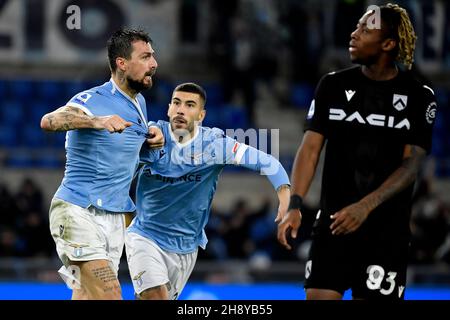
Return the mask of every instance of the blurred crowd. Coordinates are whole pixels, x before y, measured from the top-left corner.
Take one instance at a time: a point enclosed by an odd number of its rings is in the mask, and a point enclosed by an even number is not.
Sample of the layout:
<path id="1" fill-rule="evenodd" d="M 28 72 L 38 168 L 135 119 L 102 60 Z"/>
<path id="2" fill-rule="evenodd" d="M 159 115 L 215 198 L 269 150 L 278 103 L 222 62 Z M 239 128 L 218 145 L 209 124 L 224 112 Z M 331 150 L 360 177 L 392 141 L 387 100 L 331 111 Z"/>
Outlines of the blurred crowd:
<path id="1" fill-rule="evenodd" d="M 428 179 L 422 179 L 416 185 L 416 190 L 413 202 L 411 224 L 412 237 L 411 244 L 411 263 L 416 264 L 432 264 L 438 262 L 444 262 L 450 265 L 450 207 L 443 202 L 432 190 L 432 180 Z"/>
<path id="2" fill-rule="evenodd" d="M 258 100 L 258 86 L 275 94 L 281 106 L 292 106 L 300 108 L 309 107 L 315 86 L 322 75 L 328 72 L 352 66 L 347 50 L 351 32 L 355 30 L 356 20 L 367 7 L 366 0 L 306 1 L 288 0 L 284 1 L 262 0 L 229 0 L 225 1 L 211 1 L 208 34 L 209 57 L 211 62 L 220 69 L 221 83 L 224 88 L 224 97 L 227 102 L 238 104 L 245 107 L 249 121 L 255 125 L 255 106 Z M 413 71 L 420 77 L 423 71 L 427 76 L 430 72 L 420 55 L 425 51 L 431 54 L 432 48 L 421 48 L 430 41 L 419 36 L 416 51 L 416 64 Z M 418 5 L 414 5 L 414 1 L 395 1 L 407 9 L 416 25 L 417 32 L 421 33 L 421 10 L 417 11 Z M 433 59 L 441 61 L 441 71 L 450 69 L 450 61 L 445 52 L 441 55 L 436 53 Z M 450 95 L 448 85 L 442 89 L 442 95 Z M 436 82 L 432 87 L 438 89 Z M 433 10 L 430 3 L 430 8 L 422 10 Z M 182 2 L 195 3 L 188 0 Z M 429 38 L 433 37 L 430 30 Z"/>
<path id="3" fill-rule="evenodd" d="M 12 193 L 5 184 L 0 184 L 0 257 L 35 257 L 40 256 L 49 257 L 55 253 L 54 244 L 49 232 L 47 208 L 44 205 L 44 198 L 41 190 L 33 180 L 27 178 L 22 182 L 20 187 L 16 193 Z"/>
<path id="4" fill-rule="evenodd" d="M 309 237 L 317 208 L 304 206 L 302 225 L 296 241 L 292 241 L 293 249 L 289 251 L 278 245 L 276 234 L 277 230 L 274 221 L 276 214 L 276 206 L 270 199 L 266 199 L 259 208 L 252 209 L 244 199 L 237 199 L 229 212 L 222 212 L 213 207 L 206 231 L 209 240 L 206 250 L 199 250 L 199 260 L 217 261 L 236 260 L 241 260 L 269 265 L 274 261 L 305 261 L 310 243 Z M 25 178 L 16 193 L 12 193 L 5 184 L 0 184 L 0 257 L 52 257 L 56 255 L 54 244 L 48 226 L 48 211 L 44 204 L 44 197 L 41 189 L 33 180 Z M 450 264 L 450 207 L 440 200 L 432 190 L 432 180 L 423 178 L 417 183 L 413 203 L 411 224 L 412 236 L 410 258 L 410 264 L 429 264 L 443 263 Z"/>

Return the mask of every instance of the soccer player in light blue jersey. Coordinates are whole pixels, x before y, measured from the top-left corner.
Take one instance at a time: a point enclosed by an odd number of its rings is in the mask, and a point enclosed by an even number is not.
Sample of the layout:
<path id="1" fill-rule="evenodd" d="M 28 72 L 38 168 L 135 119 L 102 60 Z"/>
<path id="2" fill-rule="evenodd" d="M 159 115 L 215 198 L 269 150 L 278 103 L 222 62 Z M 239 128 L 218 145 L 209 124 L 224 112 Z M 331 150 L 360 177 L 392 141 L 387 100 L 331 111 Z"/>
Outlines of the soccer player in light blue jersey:
<path id="1" fill-rule="evenodd" d="M 152 151 L 144 145 L 141 154 L 141 160 L 144 164 L 139 172 L 136 195 L 137 215 L 128 229 L 125 242 L 129 268 L 136 296 L 140 299 L 176 299 L 183 289 L 194 267 L 197 257 L 198 247 L 205 249 L 207 239 L 204 229 L 208 221 L 211 205 L 220 173 L 225 165 L 239 165 L 265 174 L 277 191 L 280 204 L 276 221 L 280 221 L 288 207 L 290 195 L 288 177 L 282 165 L 274 157 L 229 137 L 221 129 L 203 127 L 198 124 L 205 118 L 206 93 L 201 87 L 193 83 L 184 83 L 175 88 L 168 111 L 170 122 L 162 121 L 157 122 L 165 137 L 166 143 L 162 149 Z"/>
<path id="2" fill-rule="evenodd" d="M 125 219 L 126 213 L 135 212 L 135 206 L 129 195 L 130 186 L 139 162 L 139 152 L 144 141 L 157 147 L 163 145 L 163 136 L 158 128 L 148 128 L 148 124 L 145 100 L 139 92 L 152 86 L 152 77 L 155 73 L 157 66 L 150 38 L 145 32 L 129 29 L 121 29 L 112 35 L 108 42 L 108 55 L 111 72 L 111 80 L 102 85 L 92 88 L 75 95 L 66 105 L 44 116 L 41 121 L 41 128 L 50 131 L 66 131 L 66 167 L 63 180 L 52 201 L 50 208 L 50 230 L 56 245 L 57 253 L 64 265 L 59 272 L 68 285 L 73 289 L 72 299 L 121 299 L 121 289 L 117 276 L 120 259 L 123 251 L 126 224 Z"/>

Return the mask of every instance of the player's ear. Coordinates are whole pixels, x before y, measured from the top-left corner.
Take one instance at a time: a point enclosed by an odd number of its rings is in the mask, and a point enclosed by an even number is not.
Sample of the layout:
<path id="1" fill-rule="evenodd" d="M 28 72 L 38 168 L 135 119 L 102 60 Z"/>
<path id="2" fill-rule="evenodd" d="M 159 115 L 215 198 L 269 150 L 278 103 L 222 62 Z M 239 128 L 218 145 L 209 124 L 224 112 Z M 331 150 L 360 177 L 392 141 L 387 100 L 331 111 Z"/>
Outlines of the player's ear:
<path id="1" fill-rule="evenodd" d="M 202 122 L 204 119 L 206 115 L 206 110 L 203 108 L 200 113 L 198 119 L 198 121 Z"/>
<path id="2" fill-rule="evenodd" d="M 167 112 L 167 116 L 170 118 L 169 112 L 170 114 L 171 103 L 169 103 L 168 106 Z"/>
<path id="3" fill-rule="evenodd" d="M 116 60 L 117 69 L 122 70 L 120 71 L 125 71 L 126 65 L 126 59 L 125 59 L 121 57 L 117 57 Z"/>
<path id="4" fill-rule="evenodd" d="M 384 40 L 382 44 L 382 49 L 385 51 L 390 51 L 394 50 L 397 44 L 397 41 L 391 38 L 388 38 Z"/>

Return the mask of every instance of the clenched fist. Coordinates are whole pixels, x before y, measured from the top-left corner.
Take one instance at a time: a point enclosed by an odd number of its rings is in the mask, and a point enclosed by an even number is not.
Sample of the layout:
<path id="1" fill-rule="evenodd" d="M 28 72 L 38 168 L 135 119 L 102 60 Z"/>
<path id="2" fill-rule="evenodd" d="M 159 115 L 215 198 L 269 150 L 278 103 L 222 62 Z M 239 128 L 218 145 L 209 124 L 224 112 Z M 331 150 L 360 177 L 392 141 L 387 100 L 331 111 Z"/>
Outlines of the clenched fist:
<path id="1" fill-rule="evenodd" d="M 125 128 L 129 127 L 133 124 L 127 121 L 126 121 L 119 116 L 117 115 L 112 115 L 108 116 L 104 116 L 96 117 L 94 119 L 94 128 L 100 130 L 105 129 L 112 133 L 116 132 L 121 133 L 125 130 Z"/>

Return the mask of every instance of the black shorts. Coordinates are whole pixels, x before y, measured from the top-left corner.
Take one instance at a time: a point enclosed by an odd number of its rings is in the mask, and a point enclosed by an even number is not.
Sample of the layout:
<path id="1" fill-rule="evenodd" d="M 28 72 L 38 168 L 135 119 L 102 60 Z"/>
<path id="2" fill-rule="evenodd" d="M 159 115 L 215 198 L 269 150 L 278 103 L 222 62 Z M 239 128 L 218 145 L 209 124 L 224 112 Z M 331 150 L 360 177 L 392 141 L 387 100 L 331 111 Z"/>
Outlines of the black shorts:
<path id="1" fill-rule="evenodd" d="M 409 241 L 408 238 L 383 233 L 382 229 L 370 229 L 364 224 L 354 233 L 336 236 L 331 234 L 329 227 L 330 222 L 324 218 L 314 224 L 311 246 L 305 272 L 305 288 L 330 289 L 344 294 L 346 290 L 351 289 L 353 298 L 360 299 L 382 299 L 403 300 L 405 291 Z"/>

